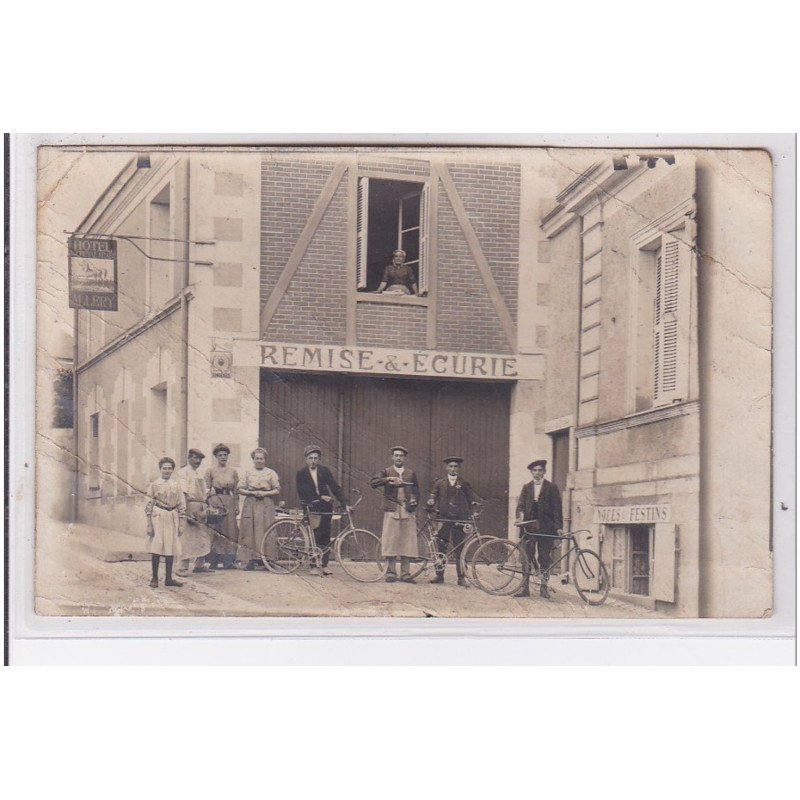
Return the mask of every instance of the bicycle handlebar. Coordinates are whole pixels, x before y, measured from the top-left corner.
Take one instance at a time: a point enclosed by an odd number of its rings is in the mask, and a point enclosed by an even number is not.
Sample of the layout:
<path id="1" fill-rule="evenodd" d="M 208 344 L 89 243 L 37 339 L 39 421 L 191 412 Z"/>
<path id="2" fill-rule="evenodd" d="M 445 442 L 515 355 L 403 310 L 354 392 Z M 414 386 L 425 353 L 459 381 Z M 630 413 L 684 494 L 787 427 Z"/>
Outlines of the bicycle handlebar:
<path id="1" fill-rule="evenodd" d="M 562 540 L 567 539 L 573 539 L 576 534 L 582 533 L 589 534 L 586 538 L 588 539 L 592 538 L 593 532 L 588 529 L 578 529 L 576 530 L 567 532 L 561 535 L 555 534 L 534 533 L 533 535 Z M 523 520 L 521 521 L 515 521 L 514 525 L 518 527 L 523 527 L 538 521 L 536 520 Z"/>

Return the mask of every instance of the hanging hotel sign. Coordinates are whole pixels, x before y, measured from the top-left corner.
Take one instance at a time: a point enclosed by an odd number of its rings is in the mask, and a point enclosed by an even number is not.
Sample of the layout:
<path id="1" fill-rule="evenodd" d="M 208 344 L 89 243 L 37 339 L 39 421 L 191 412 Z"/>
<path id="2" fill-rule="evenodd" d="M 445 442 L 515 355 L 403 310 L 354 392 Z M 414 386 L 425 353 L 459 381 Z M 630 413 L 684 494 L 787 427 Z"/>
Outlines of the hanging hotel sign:
<path id="1" fill-rule="evenodd" d="M 96 238 L 85 236 L 71 236 L 68 242 L 69 264 L 69 308 L 86 309 L 100 311 L 116 311 L 118 307 L 117 278 L 117 242 L 107 238 Z"/>
<path id="2" fill-rule="evenodd" d="M 659 505 L 640 505 L 605 507 L 594 507 L 594 523 L 607 524 L 642 524 L 665 523 L 670 521 L 671 507 L 668 503 Z"/>
<path id="3" fill-rule="evenodd" d="M 273 342 L 269 341 L 239 341 L 233 343 L 233 361 L 238 366 L 257 366 L 280 371 L 285 370 L 354 373 L 383 376 L 408 376 L 492 380 L 540 379 L 543 365 L 533 356 L 490 353 L 471 353 L 429 350 Z"/>

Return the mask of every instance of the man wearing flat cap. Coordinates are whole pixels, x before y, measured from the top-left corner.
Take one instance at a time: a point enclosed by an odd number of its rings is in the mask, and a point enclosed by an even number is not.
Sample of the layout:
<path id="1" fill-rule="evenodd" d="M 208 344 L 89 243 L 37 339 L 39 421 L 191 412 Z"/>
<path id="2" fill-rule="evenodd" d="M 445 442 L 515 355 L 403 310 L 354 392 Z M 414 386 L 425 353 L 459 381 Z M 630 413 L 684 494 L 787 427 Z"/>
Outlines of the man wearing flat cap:
<path id="1" fill-rule="evenodd" d="M 205 556 L 211 551 L 211 535 L 203 522 L 204 518 L 203 514 L 207 492 L 205 481 L 198 471 L 205 456 L 200 450 L 193 448 L 188 451 L 186 464 L 176 471 L 175 477 L 182 489 L 186 503 L 186 517 L 188 524 L 181 542 L 182 548 L 182 557 L 178 563 L 177 576 L 186 577 L 191 569 L 195 572 L 203 572 Z"/>
<path id="2" fill-rule="evenodd" d="M 382 470 L 369 481 L 372 488 L 383 488 L 384 500 L 383 506 L 384 514 L 381 550 L 388 563 L 386 582 L 393 582 L 397 580 L 397 559 L 400 558 L 401 568 L 400 581 L 408 583 L 417 583 L 410 575 L 411 560 L 419 557 L 415 516 L 419 501 L 419 491 L 417 475 L 404 464 L 409 451 L 400 445 L 391 448 L 392 465 Z"/>
<path id="3" fill-rule="evenodd" d="M 521 537 L 520 543 L 526 563 L 526 572 L 523 585 L 516 596 L 525 597 L 529 596 L 530 567 L 535 556 L 542 574 L 542 581 L 540 587 L 540 596 L 548 599 L 550 595 L 547 585 L 548 575 L 546 571 L 551 566 L 551 553 L 556 540 L 552 537 L 562 535 L 563 522 L 561 497 L 557 486 L 544 478 L 547 464 L 546 460 L 536 460 L 527 465 L 533 479 L 523 486 L 516 509 L 517 520 L 531 523 L 520 529 Z"/>
<path id="4" fill-rule="evenodd" d="M 322 455 L 321 447 L 309 444 L 304 451 L 306 466 L 296 473 L 296 486 L 302 507 L 307 510 L 314 532 L 316 546 L 323 550 L 322 564 L 312 565 L 312 571 L 318 569 L 321 576 L 326 576 L 332 573 L 327 569 L 330 557 L 331 526 L 334 496 L 343 506 L 347 506 L 345 494 L 329 468 L 319 463 Z"/>
<path id="5" fill-rule="evenodd" d="M 461 551 L 466 536 L 463 525 L 456 524 L 455 520 L 466 521 L 470 519 L 470 513 L 479 501 L 470 484 L 458 475 L 464 459 L 457 456 L 451 456 L 444 459 L 447 472 L 445 476 L 436 480 L 433 485 L 426 505 L 429 512 L 436 512 L 437 516 L 443 520 L 437 532 L 437 546 L 440 553 L 446 553 L 451 537 L 454 546 L 453 553 L 455 560 L 459 586 L 467 586 L 460 559 Z M 430 582 L 437 584 L 444 583 L 445 566 L 436 565 L 436 576 Z"/>

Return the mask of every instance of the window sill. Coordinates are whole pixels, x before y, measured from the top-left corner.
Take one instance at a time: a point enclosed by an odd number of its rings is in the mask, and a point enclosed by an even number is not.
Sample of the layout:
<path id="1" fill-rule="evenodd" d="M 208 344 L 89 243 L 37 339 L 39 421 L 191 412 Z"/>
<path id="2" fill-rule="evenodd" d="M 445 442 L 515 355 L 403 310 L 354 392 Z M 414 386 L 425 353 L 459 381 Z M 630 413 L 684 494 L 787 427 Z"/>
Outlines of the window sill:
<path id="1" fill-rule="evenodd" d="M 677 417 L 699 412 L 699 400 L 685 400 L 669 405 L 661 406 L 632 413 L 621 418 L 579 427 L 575 431 L 576 438 L 601 435 Z"/>
<path id="2" fill-rule="evenodd" d="M 356 292 L 356 302 L 373 303 L 394 305 L 407 306 L 409 305 L 427 307 L 429 298 L 416 295 L 377 294 L 366 292 Z"/>

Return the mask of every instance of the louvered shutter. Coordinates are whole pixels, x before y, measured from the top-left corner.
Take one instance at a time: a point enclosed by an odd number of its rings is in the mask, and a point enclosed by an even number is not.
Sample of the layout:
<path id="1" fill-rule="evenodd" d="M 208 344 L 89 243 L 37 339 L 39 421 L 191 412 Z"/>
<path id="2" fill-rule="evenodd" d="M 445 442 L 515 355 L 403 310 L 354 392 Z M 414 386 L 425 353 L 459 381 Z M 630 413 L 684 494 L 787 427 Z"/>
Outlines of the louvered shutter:
<path id="1" fill-rule="evenodd" d="M 654 405 L 662 405 L 685 399 L 687 395 L 689 323 L 689 277 L 688 248 L 673 236 L 665 235 L 656 259 L 656 283 L 654 317 Z"/>
<path id="2" fill-rule="evenodd" d="M 672 524 L 657 523 L 654 527 L 651 551 L 652 555 L 651 570 L 652 580 L 650 593 L 653 599 L 674 603 L 676 594 L 676 557 L 677 535 L 676 526 Z"/>
<path id="3" fill-rule="evenodd" d="M 425 184 L 422 191 L 421 197 L 419 229 L 419 252 L 418 275 L 418 287 L 419 293 L 425 295 L 428 291 L 429 238 L 429 226 L 428 222 L 429 210 L 429 185 Z"/>
<path id="4" fill-rule="evenodd" d="M 368 232 L 369 178 L 360 177 L 358 181 L 357 216 L 357 244 L 356 248 L 357 266 L 357 288 L 361 289 L 367 287 L 367 256 Z"/>

